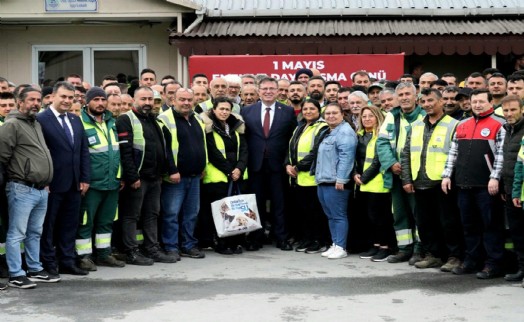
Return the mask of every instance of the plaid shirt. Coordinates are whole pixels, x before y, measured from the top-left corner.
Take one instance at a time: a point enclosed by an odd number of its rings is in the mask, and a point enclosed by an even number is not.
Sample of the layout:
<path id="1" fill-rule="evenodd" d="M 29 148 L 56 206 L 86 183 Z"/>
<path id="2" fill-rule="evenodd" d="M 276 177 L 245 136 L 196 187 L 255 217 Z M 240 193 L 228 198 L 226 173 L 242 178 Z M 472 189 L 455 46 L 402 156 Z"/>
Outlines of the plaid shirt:
<path id="1" fill-rule="evenodd" d="M 493 168 L 490 175 L 490 179 L 495 179 L 500 180 L 501 172 L 503 164 L 503 148 L 504 138 L 506 133 L 505 129 L 501 126 L 496 135 L 495 141 L 494 154 L 494 163 Z M 450 178 L 453 172 L 458 155 L 458 140 L 455 132 L 446 162 L 445 168 L 442 175 L 442 178 Z M 463 122 L 471 121 L 471 118 L 464 120 Z"/>

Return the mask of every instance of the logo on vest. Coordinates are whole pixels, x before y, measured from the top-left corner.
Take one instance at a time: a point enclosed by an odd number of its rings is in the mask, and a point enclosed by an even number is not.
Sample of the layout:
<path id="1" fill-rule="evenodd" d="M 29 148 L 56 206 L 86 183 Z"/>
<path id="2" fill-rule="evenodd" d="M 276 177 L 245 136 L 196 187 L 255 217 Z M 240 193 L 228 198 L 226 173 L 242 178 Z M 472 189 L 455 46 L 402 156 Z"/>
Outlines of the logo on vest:
<path id="1" fill-rule="evenodd" d="M 486 128 L 482 129 L 480 133 L 482 137 L 488 137 L 490 134 L 490 129 Z"/>

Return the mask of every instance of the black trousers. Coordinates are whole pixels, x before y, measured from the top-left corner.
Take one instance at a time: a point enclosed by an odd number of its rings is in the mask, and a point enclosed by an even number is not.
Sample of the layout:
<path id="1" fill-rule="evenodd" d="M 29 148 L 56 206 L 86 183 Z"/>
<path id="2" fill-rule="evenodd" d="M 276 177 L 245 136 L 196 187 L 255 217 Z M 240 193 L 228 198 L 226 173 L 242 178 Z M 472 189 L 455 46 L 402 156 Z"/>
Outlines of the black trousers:
<path id="1" fill-rule="evenodd" d="M 316 186 L 298 186 L 293 187 L 293 204 L 289 206 L 294 208 L 298 217 L 294 218 L 297 229 L 304 240 L 311 241 L 317 241 L 321 244 L 330 244 L 331 240 L 331 237 L 326 216 L 318 199 L 317 188 Z"/>
<path id="2" fill-rule="evenodd" d="M 250 192 L 255 193 L 262 224 L 270 219 L 266 217 L 265 211 L 266 200 L 270 200 L 271 204 L 271 208 L 272 220 L 269 220 L 272 224 L 272 230 L 275 237 L 279 242 L 287 240 L 288 236 L 285 213 L 285 200 L 284 187 L 287 176 L 283 168 L 281 171 L 272 171 L 269 166 L 267 160 L 264 160 L 261 170 L 256 172 L 253 171 L 249 172 L 249 187 Z M 251 235 L 253 235 L 257 242 L 261 242 L 263 231 L 262 229 L 249 235 L 251 240 Z"/>
<path id="3" fill-rule="evenodd" d="M 133 189 L 127 185 L 121 192 L 120 197 L 119 217 L 122 223 L 122 237 L 124 248 L 126 252 L 138 247 L 137 236 L 137 225 L 139 221 L 142 223 L 143 241 L 142 247 L 147 250 L 158 246 L 158 221 L 160 210 L 161 178 L 152 180 L 144 179 L 140 179 L 142 185 L 137 189 Z"/>
<path id="4" fill-rule="evenodd" d="M 50 192 L 48 200 L 48 205 L 41 238 L 41 246 L 40 255 L 44 269 L 56 269 L 58 264 L 63 267 L 69 267 L 75 264 L 76 257 L 75 248 L 76 235 L 80 220 L 81 214 L 80 215 L 81 192 L 73 188 L 65 193 L 56 193 Z"/>
<path id="5" fill-rule="evenodd" d="M 359 201 L 364 205 L 364 209 L 369 219 L 369 227 L 366 227 L 370 238 L 373 244 L 377 244 L 381 246 L 387 246 L 390 248 L 396 248 L 396 237 L 393 225 L 392 203 L 391 194 L 387 193 L 360 192 L 359 197 Z"/>
<path id="6" fill-rule="evenodd" d="M 440 185 L 427 189 L 415 189 L 416 208 L 415 213 L 421 242 L 425 250 L 435 256 L 445 260 L 449 257 L 463 258 L 464 250 L 464 238 L 460 219 L 460 215 L 456 210 L 456 201 L 452 196 L 444 194 L 441 189 Z"/>
<path id="7" fill-rule="evenodd" d="M 515 253 L 517 254 L 518 260 L 519 269 L 524 271 L 524 210 L 521 208 L 514 207 L 511 196 L 511 194 L 506 194 L 505 210 L 508 222 L 510 233 L 514 248 Z"/>

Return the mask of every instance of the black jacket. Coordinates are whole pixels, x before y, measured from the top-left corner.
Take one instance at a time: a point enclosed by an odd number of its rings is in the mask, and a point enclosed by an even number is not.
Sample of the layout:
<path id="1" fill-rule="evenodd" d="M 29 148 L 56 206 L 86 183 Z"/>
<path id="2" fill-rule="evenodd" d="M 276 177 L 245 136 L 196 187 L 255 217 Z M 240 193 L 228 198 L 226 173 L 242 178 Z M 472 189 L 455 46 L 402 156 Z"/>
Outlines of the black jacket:
<path id="1" fill-rule="evenodd" d="M 506 133 L 504 140 L 503 151 L 504 156 L 502 169 L 501 176 L 505 193 L 511 195 L 514 175 L 514 169 L 523 136 L 524 136 L 524 118 L 523 118 L 513 126 L 506 123 L 504 126 Z"/>
<path id="2" fill-rule="evenodd" d="M 229 135 L 225 130 L 225 125 L 217 119 L 211 111 L 200 114 L 206 125 L 206 135 L 208 155 L 208 161 L 214 166 L 228 177 L 235 168 L 238 168 L 243 174 L 246 169 L 248 160 L 248 150 L 246 141 L 244 136 L 245 126 L 241 116 L 233 113 L 226 121 L 229 127 Z M 225 147 L 226 159 L 217 148 L 214 133 L 217 133 L 223 139 Z M 234 134 L 235 130 L 239 135 L 240 144 L 237 139 Z"/>
<path id="3" fill-rule="evenodd" d="M 116 121 L 116 125 L 119 138 L 122 168 L 122 180 L 130 184 L 135 182 L 140 179 L 157 179 L 167 173 L 172 174 L 174 162 L 172 156 L 168 159 L 170 154 L 166 152 L 166 145 L 170 147 L 171 138 L 169 132 L 161 128 L 157 122 L 153 114 L 145 115 L 140 113 L 133 109 L 132 111 L 142 124 L 144 138 L 146 142 L 142 166 L 139 173 L 138 169 L 142 158 L 138 150 L 133 148 L 133 128 L 129 116 L 125 114 L 120 115 Z"/>

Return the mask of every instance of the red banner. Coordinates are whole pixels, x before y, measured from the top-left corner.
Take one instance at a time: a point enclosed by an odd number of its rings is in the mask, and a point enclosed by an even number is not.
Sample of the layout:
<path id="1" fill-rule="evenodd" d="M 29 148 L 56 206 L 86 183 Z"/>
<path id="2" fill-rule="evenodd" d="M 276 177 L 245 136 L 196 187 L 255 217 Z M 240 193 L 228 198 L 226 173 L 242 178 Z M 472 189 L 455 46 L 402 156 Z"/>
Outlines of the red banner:
<path id="1" fill-rule="evenodd" d="M 206 74 L 210 80 L 228 74 L 265 74 L 278 79 L 294 80 L 295 72 L 302 68 L 314 68 L 319 70 L 324 79 L 338 81 L 345 86 L 351 86 L 351 76 L 354 72 L 363 70 L 369 73 L 370 77 L 379 79 L 397 80 L 404 72 L 404 54 L 364 55 L 353 55 L 263 55 L 257 56 L 245 55 L 223 56 L 190 56 L 189 61 L 189 73 L 191 78 L 194 74 L 201 73 Z"/>

